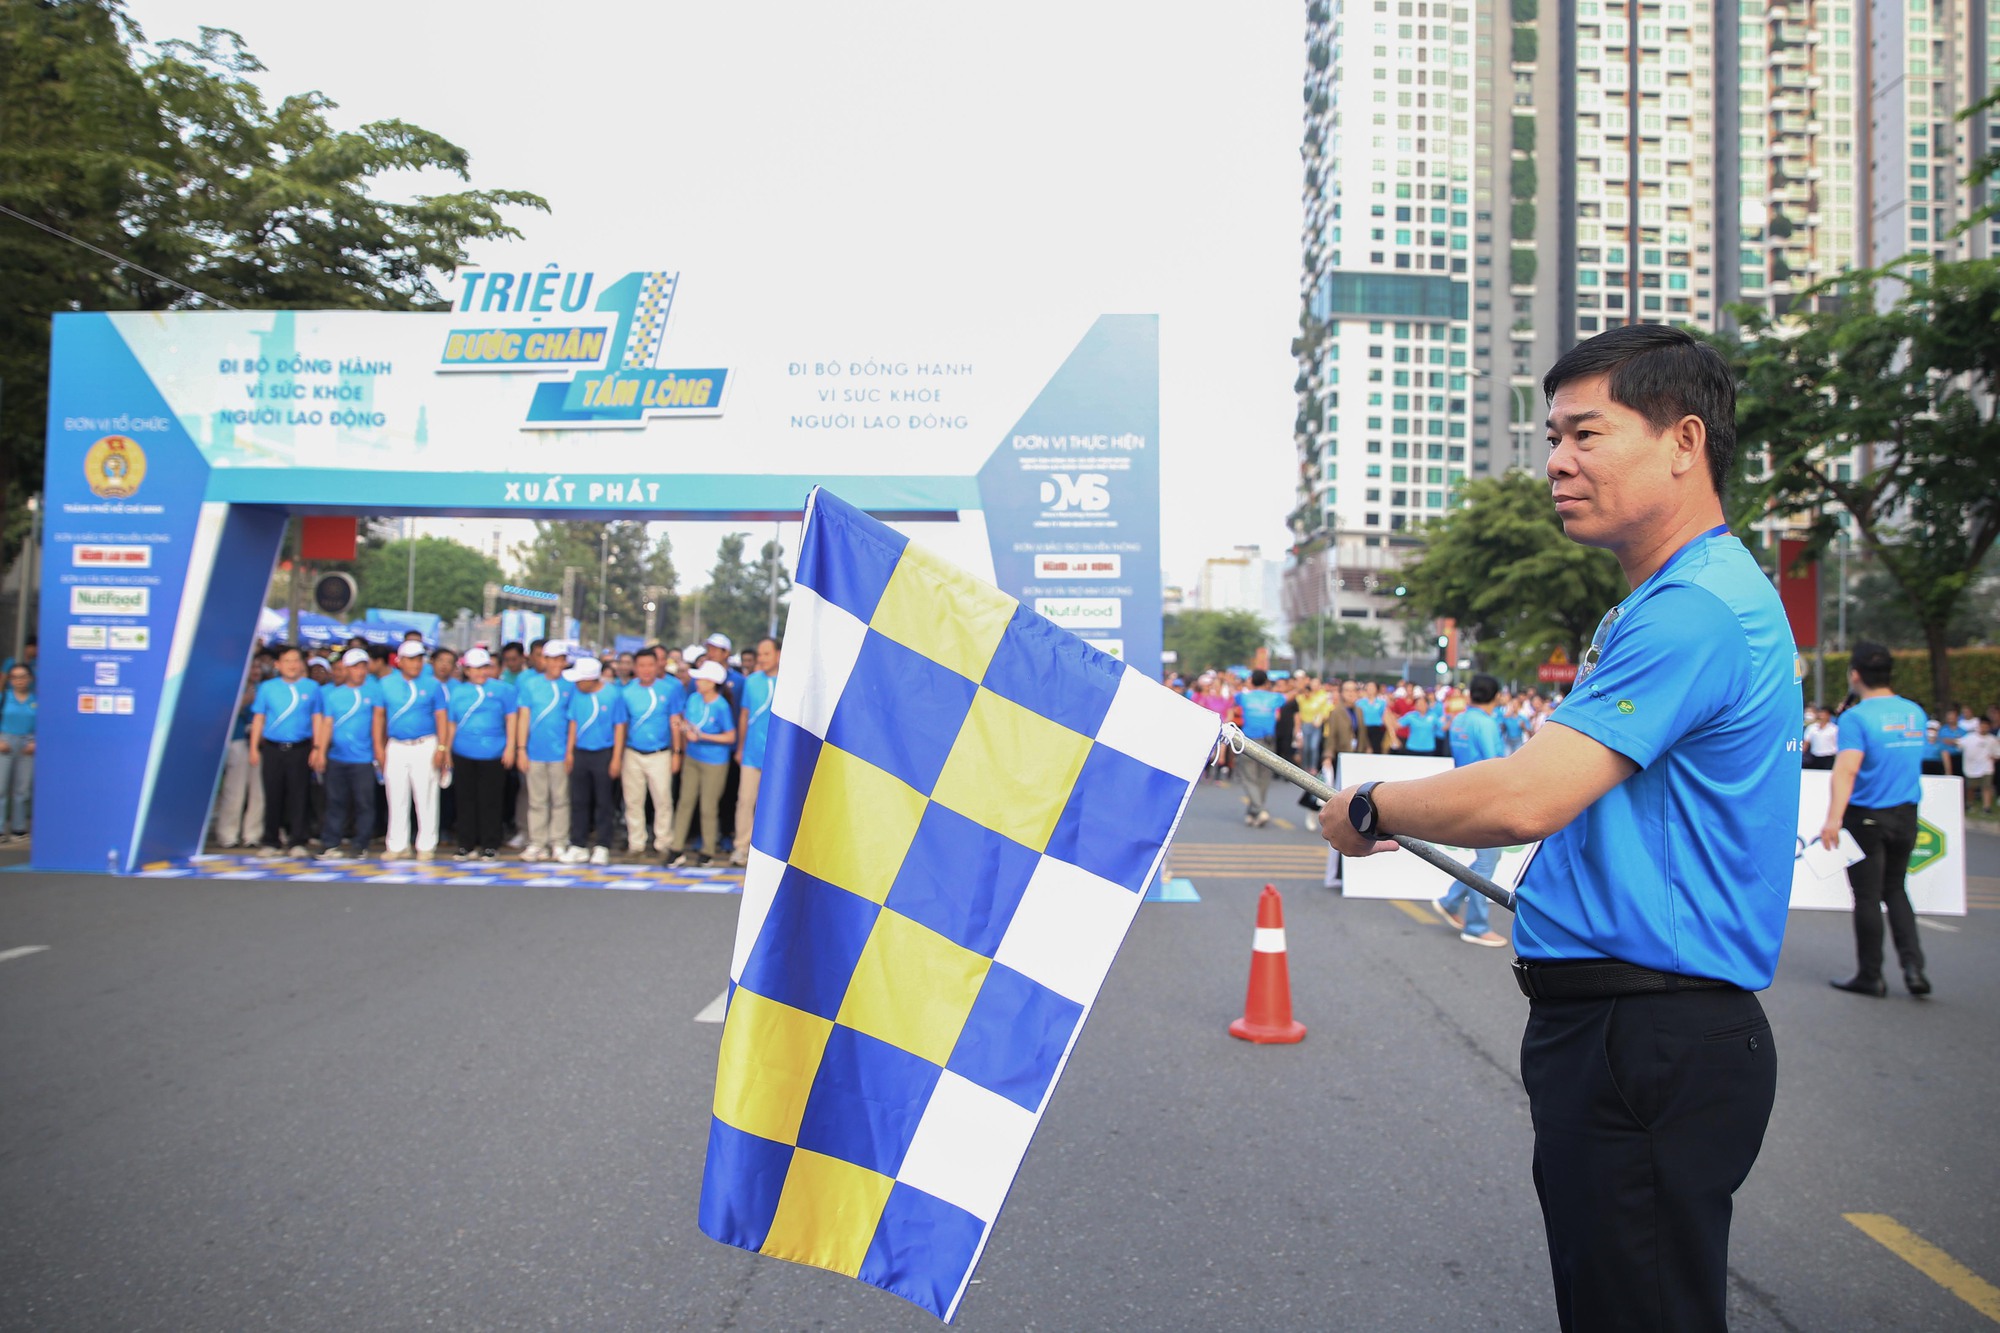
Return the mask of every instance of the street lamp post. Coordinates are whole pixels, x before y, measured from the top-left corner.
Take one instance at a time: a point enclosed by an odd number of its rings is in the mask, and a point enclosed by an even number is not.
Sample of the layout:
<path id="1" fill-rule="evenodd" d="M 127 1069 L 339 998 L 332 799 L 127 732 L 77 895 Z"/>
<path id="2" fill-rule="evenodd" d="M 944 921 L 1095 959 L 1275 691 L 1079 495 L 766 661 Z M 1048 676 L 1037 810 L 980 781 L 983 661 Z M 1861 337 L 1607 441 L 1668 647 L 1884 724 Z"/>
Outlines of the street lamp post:
<path id="1" fill-rule="evenodd" d="M 601 544 L 600 592 L 599 596 L 600 610 L 597 644 L 601 652 L 606 646 L 606 619 L 608 603 L 608 545 L 610 528 L 607 524 L 602 533 Z"/>
<path id="2" fill-rule="evenodd" d="M 406 592 L 406 611 L 413 612 L 414 608 L 415 535 L 414 516 L 406 518 L 407 573 Z"/>

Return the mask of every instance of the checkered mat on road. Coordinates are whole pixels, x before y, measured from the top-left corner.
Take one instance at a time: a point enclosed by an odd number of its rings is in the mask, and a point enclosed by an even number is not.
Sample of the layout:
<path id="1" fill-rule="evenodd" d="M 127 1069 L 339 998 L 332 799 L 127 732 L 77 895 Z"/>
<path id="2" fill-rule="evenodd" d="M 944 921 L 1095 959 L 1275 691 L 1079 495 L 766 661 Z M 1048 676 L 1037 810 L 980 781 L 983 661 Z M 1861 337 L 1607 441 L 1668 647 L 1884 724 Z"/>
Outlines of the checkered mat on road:
<path id="1" fill-rule="evenodd" d="M 446 857 L 433 861 L 369 859 L 361 860 L 265 859 L 250 853 L 199 854 L 186 862 L 149 864 L 136 873 L 141 878 L 259 880 L 338 883 L 492 885 L 720 894 L 740 893 L 743 871 L 734 867 L 666 869 L 655 864 L 630 863 L 599 866 L 511 861 L 455 862 Z"/>

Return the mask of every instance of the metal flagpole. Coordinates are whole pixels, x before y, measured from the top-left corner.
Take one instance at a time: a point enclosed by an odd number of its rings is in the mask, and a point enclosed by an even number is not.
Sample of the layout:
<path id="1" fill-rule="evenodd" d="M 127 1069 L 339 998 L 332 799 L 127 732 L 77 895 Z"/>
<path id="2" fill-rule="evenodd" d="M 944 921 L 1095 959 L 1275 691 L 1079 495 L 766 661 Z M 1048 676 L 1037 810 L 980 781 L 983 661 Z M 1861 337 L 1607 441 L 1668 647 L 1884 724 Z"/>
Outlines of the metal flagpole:
<path id="1" fill-rule="evenodd" d="M 1499 905 L 1513 911 L 1516 894 L 1462 864 L 1430 843 L 1411 837 L 1391 834 L 1389 838 L 1403 848 Z M 1308 772 L 1247 737 L 1232 723 L 1222 727 L 1221 739 L 1235 753 L 1251 758 L 1301 789 L 1323 800 L 1331 800 L 1336 790 Z"/>

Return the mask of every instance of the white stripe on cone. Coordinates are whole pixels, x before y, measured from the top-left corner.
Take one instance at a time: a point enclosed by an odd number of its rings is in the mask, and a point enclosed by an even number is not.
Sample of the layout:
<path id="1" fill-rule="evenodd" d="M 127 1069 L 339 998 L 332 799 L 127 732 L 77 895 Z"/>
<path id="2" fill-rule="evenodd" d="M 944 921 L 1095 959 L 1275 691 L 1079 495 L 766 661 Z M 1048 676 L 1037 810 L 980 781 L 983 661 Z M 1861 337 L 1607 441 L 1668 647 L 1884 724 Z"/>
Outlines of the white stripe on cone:
<path id="1" fill-rule="evenodd" d="M 1266 928 L 1260 927 L 1255 929 L 1253 941 L 1253 952 L 1266 953 L 1286 953 L 1285 933 L 1283 928 Z"/>

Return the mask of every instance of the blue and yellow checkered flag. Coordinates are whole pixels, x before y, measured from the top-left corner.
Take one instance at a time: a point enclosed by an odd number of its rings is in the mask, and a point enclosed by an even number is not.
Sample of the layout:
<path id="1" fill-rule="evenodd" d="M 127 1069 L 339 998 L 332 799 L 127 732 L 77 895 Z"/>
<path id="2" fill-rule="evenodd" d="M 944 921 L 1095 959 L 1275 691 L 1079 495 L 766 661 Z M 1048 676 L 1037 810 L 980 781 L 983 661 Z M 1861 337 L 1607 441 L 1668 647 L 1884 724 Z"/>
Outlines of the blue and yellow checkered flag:
<path id="1" fill-rule="evenodd" d="M 704 1233 L 734 1246 L 851 1275 L 951 1319 L 1068 1055 L 1217 738 L 1215 717 L 818 488 L 809 499 L 734 951 L 699 1218 Z"/>

